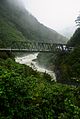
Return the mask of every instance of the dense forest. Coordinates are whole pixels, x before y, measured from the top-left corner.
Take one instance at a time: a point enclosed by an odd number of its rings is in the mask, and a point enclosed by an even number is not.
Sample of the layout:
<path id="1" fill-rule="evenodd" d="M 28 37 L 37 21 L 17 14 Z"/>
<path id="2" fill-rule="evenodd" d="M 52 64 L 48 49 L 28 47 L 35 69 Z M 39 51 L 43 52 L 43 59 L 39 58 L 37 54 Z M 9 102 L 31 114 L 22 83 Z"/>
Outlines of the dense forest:
<path id="1" fill-rule="evenodd" d="M 46 54 L 47 59 L 43 57 L 42 64 L 44 60 L 44 62 L 46 66 L 45 60 L 47 63 L 49 68 L 55 69 L 56 76 L 57 78 L 57 82 L 53 81 L 51 81 L 51 77 L 48 74 L 39 72 L 34 70 L 28 66 L 17 63 L 16 63 L 14 59 L 15 55 L 14 55 L 10 52 L 0 52 L 0 119 L 80 119 L 80 28 L 78 28 L 70 39 L 67 44 L 69 46 L 74 47 L 73 51 L 66 53 L 65 52 L 61 52 L 54 54 L 55 55 L 51 54 L 50 55 Z M 30 31 L 33 30 L 28 28 L 33 28 L 32 26 L 28 26 L 31 24 L 25 24 L 28 25 L 26 29 L 24 29 L 22 22 L 16 22 L 15 18 L 19 15 L 20 18 L 20 14 L 19 14 L 17 14 L 21 12 L 17 11 L 15 16 L 15 14 L 13 14 L 13 9 L 11 12 L 10 9 L 11 9 L 6 2 L 8 0 L 1 0 L 0 3 L 0 48 L 2 47 L 6 47 L 9 43 L 15 40 L 17 41 L 26 40 L 34 40 L 34 36 L 38 40 L 40 36 L 44 39 L 43 35 L 46 38 L 48 34 L 47 30 L 48 32 L 49 30 L 49 35 L 54 33 L 50 30 L 45 28 L 45 32 L 40 28 L 45 26 L 39 24 L 40 30 L 38 33 Z M 56 37 L 56 41 L 64 42 L 64 40 L 60 40 L 61 38 L 63 39 L 62 35 L 60 39 L 57 39 Z M 29 16 L 31 19 L 32 15 Z M 29 13 L 25 13 L 27 14 L 29 15 Z M 54 36 L 55 39 L 55 35 L 51 35 Z M 43 36 L 41 36 L 42 33 Z M 18 10 L 15 6 L 16 9 Z M 22 20 L 22 15 L 21 18 Z M 37 56 L 40 57 L 42 56 Z"/>
<path id="2" fill-rule="evenodd" d="M 79 85 L 80 87 L 80 28 L 78 28 L 75 32 L 71 38 L 68 42 L 67 45 L 71 47 L 73 47 L 73 51 L 72 51 L 68 53 L 61 53 L 57 54 L 57 59 L 55 63 L 55 68 L 57 76 L 58 78 L 59 76 L 58 80 L 59 82 L 71 84 L 75 85 Z"/>
<path id="3" fill-rule="evenodd" d="M 9 58 L 5 60 L 1 59 L 0 60 L 0 119 L 42 119 L 80 119 L 80 87 L 71 86 L 59 84 L 60 83 L 51 82 L 50 77 L 48 74 L 42 73 L 37 72 L 32 70 L 32 69 L 27 66 L 18 64 L 13 61 L 13 60 Z"/>

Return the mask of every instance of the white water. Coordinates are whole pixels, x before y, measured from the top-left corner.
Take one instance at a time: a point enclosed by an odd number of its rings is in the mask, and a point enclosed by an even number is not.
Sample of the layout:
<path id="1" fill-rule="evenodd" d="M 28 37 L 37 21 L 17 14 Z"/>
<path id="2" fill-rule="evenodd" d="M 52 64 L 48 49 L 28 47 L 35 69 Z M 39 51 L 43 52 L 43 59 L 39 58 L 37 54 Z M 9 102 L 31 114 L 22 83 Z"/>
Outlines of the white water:
<path id="1" fill-rule="evenodd" d="M 50 70 L 45 69 L 45 68 L 40 66 L 34 61 L 32 60 L 35 60 L 37 57 L 38 53 L 33 53 L 35 54 L 30 54 L 26 56 L 21 57 L 17 57 L 16 56 L 15 61 L 21 64 L 25 64 L 31 67 L 35 70 L 39 71 L 40 72 L 44 72 L 48 73 L 51 77 L 52 78 L 51 81 L 55 80 L 56 82 L 56 78 L 54 72 Z"/>

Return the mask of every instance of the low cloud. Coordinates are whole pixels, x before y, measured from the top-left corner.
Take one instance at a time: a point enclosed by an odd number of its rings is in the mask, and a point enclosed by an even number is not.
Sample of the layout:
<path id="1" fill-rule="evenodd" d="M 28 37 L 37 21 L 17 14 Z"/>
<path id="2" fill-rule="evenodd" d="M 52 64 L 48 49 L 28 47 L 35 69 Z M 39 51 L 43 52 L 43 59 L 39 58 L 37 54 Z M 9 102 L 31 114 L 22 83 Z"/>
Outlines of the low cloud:
<path id="1" fill-rule="evenodd" d="M 27 6 L 27 0 L 7 0 L 9 3 L 17 6 L 23 7 Z"/>

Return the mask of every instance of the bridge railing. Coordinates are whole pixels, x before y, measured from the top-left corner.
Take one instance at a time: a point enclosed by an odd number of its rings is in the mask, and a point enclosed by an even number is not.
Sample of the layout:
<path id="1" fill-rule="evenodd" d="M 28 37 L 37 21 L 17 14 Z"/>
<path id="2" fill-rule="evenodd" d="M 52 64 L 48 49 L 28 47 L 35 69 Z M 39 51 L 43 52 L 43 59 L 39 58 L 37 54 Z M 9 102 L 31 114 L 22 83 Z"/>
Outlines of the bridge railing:
<path id="1" fill-rule="evenodd" d="M 6 46 L 6 50 L 9 49 L 7 50 L 11 49 L 15 51 L 21 50 L 20 51 L 22 50 L 27 51 L 39 51 L 37 52 L 42 51 L 44 52 L 45 51 L 51 52 L 62 51 L 70 51 L 74 48 L 69 47 L 65 44 L 49 43 L 39 42 L 34 42 L 20 41 L 15 41 L 8 43 Z M 3 49 L 5 49 L 4 47 Z"/>

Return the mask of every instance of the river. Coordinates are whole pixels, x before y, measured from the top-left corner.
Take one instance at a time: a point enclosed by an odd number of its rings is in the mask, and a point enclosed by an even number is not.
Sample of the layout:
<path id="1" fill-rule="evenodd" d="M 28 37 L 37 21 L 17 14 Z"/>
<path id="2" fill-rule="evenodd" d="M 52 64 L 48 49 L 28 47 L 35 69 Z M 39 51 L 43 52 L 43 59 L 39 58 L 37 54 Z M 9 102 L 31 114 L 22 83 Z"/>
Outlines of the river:
<path id="1" fill-rule="evenodd" d="M 25 64 L 31 67 L 32 67 L 33 70 L 36 70 L 40 72 L 44 72 L 48 73 L 51 77 L 51 81 L 54 81 L 52 80 L 56 81 L 56 77 L 54 72 L 50 70 L 46 69 L 43 67 L 38 65 L 36 61 L 34 60 L 37 59 L 38 53 L 33 53 L 35 54 L 29 54 L 25 56 L 22 56 L 18 57 L 18 55 L 15 59 L 15 61 L 21 64 Z"/>

